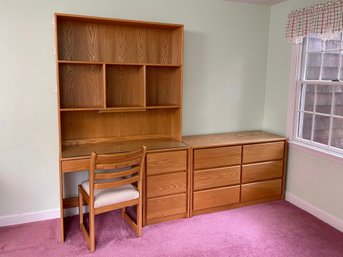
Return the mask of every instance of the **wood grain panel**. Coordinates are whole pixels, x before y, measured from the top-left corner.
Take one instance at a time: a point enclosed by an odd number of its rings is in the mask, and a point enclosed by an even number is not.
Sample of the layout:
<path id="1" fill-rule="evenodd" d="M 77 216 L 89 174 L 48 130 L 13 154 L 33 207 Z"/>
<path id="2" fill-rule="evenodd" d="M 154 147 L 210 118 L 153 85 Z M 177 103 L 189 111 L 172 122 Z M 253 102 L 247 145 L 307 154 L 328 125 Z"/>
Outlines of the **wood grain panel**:
<path id="1" fill-rule="evenodd" d="M 182 141 L 182 109 L 181 107 L 176 109 L 175 110 L 172 115 L 172 137 L 177 140 Z"/>
<path id="2" fill-rule="evenodd" d="M 137 106 L 144 107 L 144 71 L 143 66 L 130 66 L 110 65 L 106 65 L 106 101 L 107 107 L 118 107 Z"/>
<path id="3" fill-rule="evenodd" d="M 197 210 L 209 208 L 237 203 L 239 202 L 240 192 L 240 186 L 234 186 L 230 187 L 227 187 L 215 189 L 206 190 L 202 191 L 194 192 L 194 195 L 193 210 Z"/>
<path id="4" fill-rule="evenodd" d="M 90 166 L 90 159 L 78 159 L 80 160 L 75 159 L 75 160 L 66 161 L 62 161 L 62 172 L 69 172 L 85 170 L 89 170 Z"/>
<path id="5" fill-rule="evenodd" d="M 147 106 L 180 105 L 180 101 L 181 97 L 180 93 L 181 89 L 181 68 L 169 67 L 147 67 L 146 74 L 146 82 Z"/>
<path id="6" fill-rule="evenodd" d="M 172 43 L 173 31 L 169 30 L 161 29 L 150 29 L 146 30 L 146 39 L 148 43 L 147 45 L 146 43 L 146 53 L 147 63 L 151 63 L 172 64 L 173 58 L 173 50 Z"/>
<path id="7" fill-rule="evenodd" d="M 141 23 L 137 23 L 136 26 L 126 25 L 121 22 L 109 21 L 105 23 L 102 21 L 84 19 L 84 21 L 59 19 L 58 24 L 58 38 L 59 60 L 92 61 L 103 61 L 125 63 L 150 63 L 173 64 L 180 64 L 182 49 L 180 44 L 183 32 L 181 25 L 166 29 L 161 26 L 153 28 L 150 26 L 145 26 Z"/>
<path id="8" fill-rule="evenodd" d="M 215 212 L 237 208 L 241 207 L 248 206 L 265 202 L 279 200 L 281 199 L 280 196 L 265 198 L 251 201 L 247 202 L 242 202 L 226 205 L 220 206 L 204 209 L 197 210 L 193 210 L 192 215 L 198 215 L 208 213 Z"/>
<path id="9" fill-rule="evenodd" d="M 242 202 L 260 199 L 276 196 L 281 196 L 282 184 L 282 179 L 278 179 L 274 180 L 259 182 L 241 185 L 241 200 Z"/>
<path id="10" fill-rule="evenodd" d="M 186 218 L 187 218 L 187 213 L 181 213 L 183 214 L 179 214 L 167 216 L 156 218 L 150 219 L 146 221 L 146 225 L 148 225 L 164 222 L 175 220 Z"/>
<path id="11" fill-rule="evenodd" d="M 215 148 L 199 149 L 194 151 L 194 169 L 200 169 L 213 168 L 225 166 L 234 165 L 240 164 L 241 160 L 241 146 L 232 146 L 230 147 L 221 147 Z"/>
<path id="12" fill-rule="evenodd" d="M 160 174 L 177 171 L 183 171 L 187 170 L 187 151 L 184 150 L 182 151 L 165 152 L 159 153 L 147 154 L 147 167 L 146 169 L 147 175 L 153 175 Z"/>
<path id="13" fill-rule="evenodd" d="M 186 194 L 177 194 L 179 195 L 167 196 L 158 198 L 148 199 L 147 202 L 147 209 L 146 207 L 147 215 L 147 220 L 152 219 L 164 217 L 174 215 L 186 213 L 187 210 L 186 205 L 187 200 L 186 198 Z"/>
<path id="14" fill-rule="evenodd" d="M 284 141 L 279 141 L 281 142 L 277 142 L 260 144 L 244 145 L 243 148 L 243 163 L 247 163 L 265 161 L 281 159 L 283 159 L 284 153 Z"/>
<path id="15" fill-rule="evenodd" d="M 257 181 L 281 177 L 283 173 L 283 161 L 281 160 L 279 161 L 274 161 L 259 163 L 244 165 L 242 167 L 242 183 L 245 183 Z"/>
<path id="16" fill-rule="evenodd" d="M 163 175 L 149 176 L 146 178 L 147 182 L 146 187 L 147 196 L 148 198 L 168 195 L 173 194 L 181 193 L 185 193 L 187 187 L 186 183 L 187 181 L 186 177 L 187 173 L 185 172 L 179 172 L 177 173 L 167 174 Z"/>
<path id="17" fill-rule="evenodd" d="M 59 51 L 58 55 L 60 60 L 67 60 L 90 61 L 99 61 L 99 50 L 101 46 L 101 42 L 99 39 L 99 26 L 95 23 L 85 23 L 63 20 L 58 22 L 57 30 L 58 28 L 58 47 Z"/>
<path id="18" fill-rule="evenodd" d="M 140 28 L 129 26 L 115 25 L 111 26 L 107 25 L 114 35 L 115 39 L 115 44 L 111 43 L 115 53 L 113 57 L 115 62 L 124 63 L 137 62 L 139 61 L 138 56 L 138 49 L 141 48 L 143 42 L 140 37 L 141 35 Z"/>
<path id="19" fill-rule="evenodd" d="M 60 64 L 59 71 L 60 95 L 60 104 L 61 108 L 71 108 L 102 107 L 104 103 L 103 80 L 102 69 L 102 65 L 73 64 Z"/>
<path id="20" fill-rule="evenodd" d="M 184 30 L 183 26 L 179 28 L 178 28 L 173 31 L 173 46 L 172 44 L 173 52 L 173 59 L 172 63 L 177 64 L 182 64 L 183 62 L 183 44 Z"/>
<path id="21" fill-rule="evenodd" d="M 74 208 L 78 206 L 78 197 L 71 197 L 63 199 L 63 208 L 66 209 L 70 208 Z M 86 203 L 83 204 L 86 205 Z"/>
<path id="22" fill-rule="evenodd" d="M 168 138 L 172 138 L 172 121 L 176 111 L 172 109 L 155 109 L 144 112 L 114 113 L 100 113 L 96 111 L 78 112 L 65 112 L 61 113 L 61 127 L 62 137 L 64 141 L 69 140 L 73 140 L 92 139 L 94 142 L 96 139 L 111 138 L 124 138 L 129 139 L 129 137 L 142 136 L 148 137 L 152 135 Z"/>
<path id="23" fill-rule="evenodd" d="M 241 183 L 240 182 L 240 166 L 233 166 L 235 167 L 216 168 L 218 169 L 203 170 L 195 171 L 194 174 L 194 190 L 208 189 L 209 188 L 219 187 L 232 185 Z"/>

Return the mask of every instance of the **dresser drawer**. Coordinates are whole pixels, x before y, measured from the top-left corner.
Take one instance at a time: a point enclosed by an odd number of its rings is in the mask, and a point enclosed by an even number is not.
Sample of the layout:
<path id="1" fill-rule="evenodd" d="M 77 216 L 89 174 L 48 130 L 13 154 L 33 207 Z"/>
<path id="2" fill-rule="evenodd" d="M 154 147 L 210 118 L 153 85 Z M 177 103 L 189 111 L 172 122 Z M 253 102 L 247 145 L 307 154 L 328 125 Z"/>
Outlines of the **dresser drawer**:
<path id="1" fill-rule="evenodd" d="M 241 163 L 241 146 L 231 146 L 229 147 L 222 147 L 202 149 L 194 150 L 194 169 L 201 169 L 221 167 L 225 166 L 236 165 Z"/>
<path id="2" fill-rule="evenodd" d="M 146 188 L 147 192 L 147 196 L 148 198 L 153 197 L 163 196 L 173 194 L 182 193 L 186 192 L 186 172 L 179 172 L 175 173 L 162 175 L 150 176 L 147 177 L 147 186 Z"/>
<path id="3" fill-rule="evenodd" d="M 240 186 L 233 186 L 231 187 L 227 187 L 202 191 L 194 192 L 193 210 L 199 210 L 213 207 L 229 205 L 230 204 L 238 203 L 239 201 L 240 190 Z"/>
<path id="4" fill-rule="evenodd" d="M 241 200 L 242 202 L 260 199 L 277 196 L 281 196 L 282 188 L 282 179 L 275 179 L 277 180 L 265 181 L 242 185 L 241 190 Z"/>
<path id="5" fill-rule="evenodd" d="M 212 169 L 208 170 L 199 170 L 194 172 L 194 190 L 198 190 L 212 188 L 232 185 L 241 183 L 240 182 L 240 166 L 236 166 L 232 167 L 229 167 Z"/>
<path id="6" fill-rule="evenodd" d="M 147 160 L 146 165 L 147 163 L 146 171 L 147 175 L 161 174 L 170 172 L 179 171 L 186 171 L 187 169 L 187 153 L 186 149 L 181 151 L 176 151 L 157 153 L 153 153 L 147 154 Z"/>
<path id="7" fill-rule="evenodd" d="M 151 199 L 147 199 L 147 220 L 152 219 L 164 217 L 172 215 L 174 215 L 186 213 L 187 210 L 186 205 L 187 205 L 186 194 L 177 194 L 179 195 L 168 196 L 157 198 Z"/>
<path id="8" fill-rule="evenodd" d="M 279 141 L 281 142 L 266 143 L 260 144 L 244 145 L 243 148 L 243 163 L 248 163 L 273 160 L 282 159 L 283 159 L 284 153 L 284 141 Z"/>
<path id="9" fill-rule="evenodd" d="M 242 167 L 242 183 L 245 183 L 257 181 L 269 179 L 282 177 L 283 171 L 283 162 L 284 161 L 280 160 L 278 161 L 274 161 L 244 165 Z"/>

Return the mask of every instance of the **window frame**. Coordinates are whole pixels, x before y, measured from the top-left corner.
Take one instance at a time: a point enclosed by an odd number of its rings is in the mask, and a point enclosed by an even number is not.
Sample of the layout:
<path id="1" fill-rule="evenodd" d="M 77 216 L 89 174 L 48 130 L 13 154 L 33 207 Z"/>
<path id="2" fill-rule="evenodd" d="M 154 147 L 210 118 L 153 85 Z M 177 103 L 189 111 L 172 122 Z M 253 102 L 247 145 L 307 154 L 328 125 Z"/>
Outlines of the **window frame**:
<path id="1" fill-rule="evenodd" d="M 313 154 L 317 156 L 332 160 L 343 164 L 343 150 L 333 148 L 322 144 L 297 137 L 298 125 L 299 117 L 300 113 L 298 108 L 301 100 L 301 94 L 302 84 L 306 84 L 303 82 L 309 82 L 312 80 L 305 80 L 304 75 L 303 69 L 305 69 L 305 65 L 301 62 L 303 61 L 302 54 L 304 50 L 304 46 L 301 42 L 301 44 L 292 44 L 292 50 L 291 61 L 289 86 L 288 97 L 288 101 L 287 124 L 286 134 L 289 139 L 290 147 Z M 321 81 L 319 83 L 315 79 L 314 83 L 336 85 L 343 85 L 343 81 L 336 82 L 326 81 Z M 312 134 L 314 129 L 312 128 Z M 329 132 L 332 134 L 332 131 Z M 331 123 L 330 128 L 331 130 Z"/>

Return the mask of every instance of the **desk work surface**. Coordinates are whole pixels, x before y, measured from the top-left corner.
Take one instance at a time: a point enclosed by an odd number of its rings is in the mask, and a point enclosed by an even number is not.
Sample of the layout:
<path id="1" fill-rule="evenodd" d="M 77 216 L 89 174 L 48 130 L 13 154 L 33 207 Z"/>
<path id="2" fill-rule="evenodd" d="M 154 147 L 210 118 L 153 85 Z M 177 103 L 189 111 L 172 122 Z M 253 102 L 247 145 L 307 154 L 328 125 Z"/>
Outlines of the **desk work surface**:
<path id="1" fill-rule="evenodd" d="M 121 141 L 103 142 L 83 144 L 67 145 L 62 145 L 62 159 L 77 158 L 89 157 L 91 154 L 91 152 L 95 152 L 99 154 L 105 154 L 125 152 L 135 150 L 144 145 L 146 146 L 148 151 L 165 149 L 182 148 L 187 148 L 187 145 L 182 142 L 169 138 L 164 138 L 162 139 L 149 139 L 133 140 Z"/>
<path id="2" fill-rule="evenodd" d="M 255 131 L 250 131 L 236 132 L 213 134 L 197 135 L 191 136 L 187 136 L 183 137 L 183 142 L 189 146 L 193 148 L 197 148 L 217 146 L 224 146 L 231 145 L 244 144 L 264 142 L 269 142 L 283 140 L 287 139 L 284 137 L 269 133 L 264 131 L 257 130 Z"/>

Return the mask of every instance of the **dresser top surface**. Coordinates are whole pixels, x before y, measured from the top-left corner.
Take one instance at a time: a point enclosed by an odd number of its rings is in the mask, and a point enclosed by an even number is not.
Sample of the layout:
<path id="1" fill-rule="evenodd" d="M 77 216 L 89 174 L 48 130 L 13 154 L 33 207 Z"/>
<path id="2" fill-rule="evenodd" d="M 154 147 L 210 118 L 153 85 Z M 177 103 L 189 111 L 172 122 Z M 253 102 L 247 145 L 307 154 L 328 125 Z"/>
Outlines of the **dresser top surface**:
<path id="1" fill-rule="evenodd" d="M 243 144 L 256 143 L 278 141 L 283 140 L 287 140 L 287 138 L 259 130 L 254 131 L 232 132 L 227 133 L 211 134 L 200 135 L 188 136 L 183 137 L 183 142 L 189 146 L 193 148 L 211 147 L 216 146 L 232 145 Z"/>

